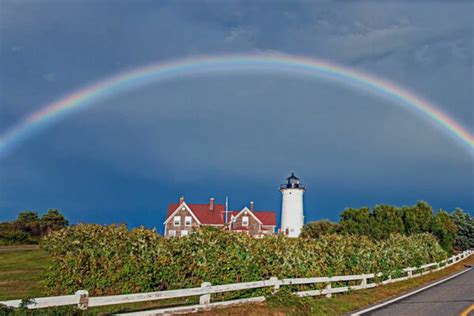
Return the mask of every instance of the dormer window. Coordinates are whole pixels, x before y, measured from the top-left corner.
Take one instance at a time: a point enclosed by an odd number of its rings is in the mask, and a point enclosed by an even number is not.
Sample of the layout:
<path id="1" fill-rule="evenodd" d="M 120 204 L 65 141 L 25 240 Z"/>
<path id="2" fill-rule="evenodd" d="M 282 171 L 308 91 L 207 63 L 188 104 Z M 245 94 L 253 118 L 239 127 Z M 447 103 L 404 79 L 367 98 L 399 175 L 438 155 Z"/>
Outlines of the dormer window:
<path id="1" fill-rule="evenodd" d="M 179 216 L 175 216 L 174 219 L 174 226 L 180 226 L 181 224 L 181 217 Z"/>
<path id="2" fill-rule="evenodd" d="M 249 222 L 249 217 L 247 216 L 243 216 L 242 219 L 242 226 L 248 226 Z"/>

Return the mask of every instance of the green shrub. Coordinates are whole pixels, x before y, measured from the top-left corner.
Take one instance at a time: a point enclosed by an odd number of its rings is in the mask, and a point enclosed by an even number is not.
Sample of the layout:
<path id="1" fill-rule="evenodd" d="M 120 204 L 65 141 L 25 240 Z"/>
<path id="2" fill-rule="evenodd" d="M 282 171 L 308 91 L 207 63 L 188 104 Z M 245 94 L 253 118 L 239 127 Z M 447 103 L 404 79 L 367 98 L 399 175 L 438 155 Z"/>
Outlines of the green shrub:
<path id="1" fill-rule="evenodd" d="M 197 287 L 203 282 L 222 284 L 260 280 L 272 277 L 289 278 L 357 274 L 382 271 L 386 272 L 441 260 L 447 257 L 432 235 L 426 234 L 409 236 L 393 235 L 384 241 L 376 242 L 365 236 L 343 235 L 325 235 L 316 240 L 300 238 L 291 239 L 283 236 L 269 236 L 262 239 L 254 239 L 246 235 L 209 228 L 203 228 L 186 237 L 165 239 L 153 231 L 142 228 L 134 229 L 130 231 L 123 225 L 102 226 L 98 225 L 77 225 L 52 233 L 43 240 L 42 245 L 52 256 L 52 263 L 45 276 L 45 282 L 52 294 L 70 294 L 80 289 L 86 289 L 93 295 L 104 295 Z"/>
<path id="2" fill-rule="evenodd" d="M 36 239 L 30 234 L 26 232 L 20 231 L 2 231 L 4 232 L 0 232 L 0 244 L 12 245 L 15 244 L 33 244 L 37 243 L 37 239 Z"/>

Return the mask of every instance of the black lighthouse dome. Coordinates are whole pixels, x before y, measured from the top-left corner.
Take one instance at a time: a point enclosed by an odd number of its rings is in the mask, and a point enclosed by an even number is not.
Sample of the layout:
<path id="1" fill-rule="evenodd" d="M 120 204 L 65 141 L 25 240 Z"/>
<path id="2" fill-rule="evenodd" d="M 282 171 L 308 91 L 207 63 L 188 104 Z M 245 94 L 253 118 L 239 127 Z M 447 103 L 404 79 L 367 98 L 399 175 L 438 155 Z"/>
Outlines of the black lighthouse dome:
<path id="1" fill-rule="evenodd" d="M 300 184 L 300 180 L 299 178 L 295 176 L 294 172 L 292 172 L 290 176 L 287 179 L 286 177 L 287 183 L 281 186 L 282 189 L 287 188 L 300 188 L 304 189 L 304 186 Z"/>

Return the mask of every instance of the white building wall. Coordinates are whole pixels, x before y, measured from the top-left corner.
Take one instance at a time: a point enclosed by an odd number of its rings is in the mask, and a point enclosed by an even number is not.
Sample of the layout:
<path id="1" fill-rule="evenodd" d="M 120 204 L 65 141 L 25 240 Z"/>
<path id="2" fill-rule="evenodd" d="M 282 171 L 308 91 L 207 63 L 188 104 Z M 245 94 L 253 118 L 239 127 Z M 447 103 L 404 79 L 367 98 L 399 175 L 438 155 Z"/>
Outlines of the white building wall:
<path id="1" fill-rule="evenodd" d="M 288 228 L 288 237 L 298 237 L 304 224 L 303 198 L 303 194 L 305 190 L 301 188 L 285 188 L 280 190 L 282 193 L 282 207 L 281 230 L 284 234 Z"/>

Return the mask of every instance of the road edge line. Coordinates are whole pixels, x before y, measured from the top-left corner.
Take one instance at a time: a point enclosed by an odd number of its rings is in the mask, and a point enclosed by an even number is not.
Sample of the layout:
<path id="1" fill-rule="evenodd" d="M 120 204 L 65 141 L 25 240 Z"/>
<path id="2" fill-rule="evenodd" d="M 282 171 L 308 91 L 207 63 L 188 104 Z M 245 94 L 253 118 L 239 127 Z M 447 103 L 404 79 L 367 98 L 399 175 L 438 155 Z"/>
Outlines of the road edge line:
<path id="1" fill-rule="evenodd" d="M 474 304 L 471 304 L 471 305 L 462 311 L 459 315 L 460 316 L 468 316 L 470 312 L 474 311 Z"/>
<path id="2" fill-rule="evenodd" d="M 398 301 L 416 294 L 423 291 L 440 284 L 452 279 L 469 271 L 473 268 L 471 267 L 462 271 L 443 279 L 416 290 L 403 295 L 382 303 L 376 305 L 357 312 L 351 314 L 351 316 L 355 316 L 362 315 L 366 313 L 380 308 Z"/>

